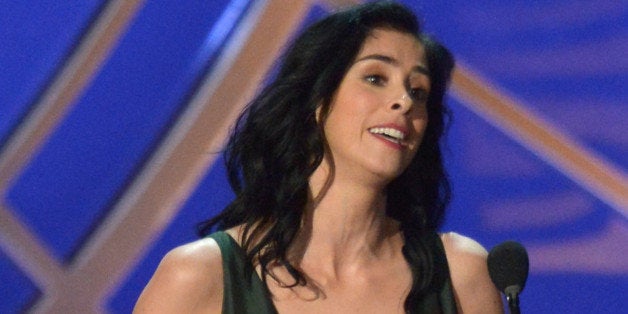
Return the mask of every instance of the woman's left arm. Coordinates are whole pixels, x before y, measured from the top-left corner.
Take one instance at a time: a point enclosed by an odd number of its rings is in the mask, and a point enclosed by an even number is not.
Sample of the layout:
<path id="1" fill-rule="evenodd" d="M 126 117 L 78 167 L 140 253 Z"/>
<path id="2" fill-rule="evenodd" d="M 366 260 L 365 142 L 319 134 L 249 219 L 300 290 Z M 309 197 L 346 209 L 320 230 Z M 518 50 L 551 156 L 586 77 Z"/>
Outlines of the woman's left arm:
<path id="1" fill-rule="evenodd" d="M 450 274 L 459 313 L 503 313 L 503 306 L 501 296 L 489 277 L 487 262 L 487 252 L 482 245 L 472 239 L 456 233 L 451 232 L 441 235 L 445 249 L 450 270 Z"/>

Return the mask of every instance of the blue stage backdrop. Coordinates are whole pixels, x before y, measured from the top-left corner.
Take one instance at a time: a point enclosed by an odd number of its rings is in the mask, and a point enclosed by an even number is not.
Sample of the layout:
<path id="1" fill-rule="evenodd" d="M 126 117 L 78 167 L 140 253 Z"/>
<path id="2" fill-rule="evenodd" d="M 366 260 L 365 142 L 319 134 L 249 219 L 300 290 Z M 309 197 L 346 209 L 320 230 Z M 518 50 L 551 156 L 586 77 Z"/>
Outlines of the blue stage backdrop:
<path id="1" fill-rule="evenodd" d="M 195 239 L 195 224 L 217 213 L 232 198 L 219 151 L 234 118 L 271 70 L 284 46 L 303 26 L 352 1 L 235 0 L 147 1 L 134 0 L 26 1 L 2 1 L 0 12 L 0 283 L 0 313 L 39 312 L 97 312 L 128 313 L 162 257 L 171 248 Z M 504 240 L 518 240 L 529 249 L 531 268 L 528 284 L 520 299 L 523 313 L 625 313 L 628 306 L 628 108 L 628 2 L 615 0 L 471 1 L 405 1 L 401 1 L 420 14 L 426 30 L 450 48 L 459 62 L 447 101 L 454 115 L 445 146 L 447 166 L 454 186 L 454 198 L 443 231 L 455 231 L 475 238 L 489 249 Z"/>

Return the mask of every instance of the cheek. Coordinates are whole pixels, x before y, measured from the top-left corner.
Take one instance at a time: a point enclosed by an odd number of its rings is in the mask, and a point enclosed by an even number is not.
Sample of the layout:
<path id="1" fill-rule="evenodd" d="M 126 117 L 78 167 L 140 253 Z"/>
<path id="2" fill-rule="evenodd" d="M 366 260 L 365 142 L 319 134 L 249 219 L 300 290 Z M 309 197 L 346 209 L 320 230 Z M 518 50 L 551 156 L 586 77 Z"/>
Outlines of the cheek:
<path id="1" fill-rule="evenodd" d="M 424 133 L 425 133 L 427 126 L 428 122 L 427 118 L 423 119 L 418 119 L 414 121 L 413 122 L 413 127 L 415 131 L 421 138 Z"/>
<path id="2" fill-rule="evenodd" d="M 419 140 L 422 138 L 427 128 L 428 122 L 429 122 L 428 115 L 426 110 L 421 110 L 412 120 L 412 126 L 414 130 L 418 136 Z"/>
<path id="3" fill-rule="evenodd" d="M 374 96 L 354 89 L 352 93 L 340 93 L 331 106 L 327 120 L 333 120 L 337 123 L 341 124 L 346 127 L 351 127 L 355 128 L 360 126 L 365 118 L 373 111 Z"/>

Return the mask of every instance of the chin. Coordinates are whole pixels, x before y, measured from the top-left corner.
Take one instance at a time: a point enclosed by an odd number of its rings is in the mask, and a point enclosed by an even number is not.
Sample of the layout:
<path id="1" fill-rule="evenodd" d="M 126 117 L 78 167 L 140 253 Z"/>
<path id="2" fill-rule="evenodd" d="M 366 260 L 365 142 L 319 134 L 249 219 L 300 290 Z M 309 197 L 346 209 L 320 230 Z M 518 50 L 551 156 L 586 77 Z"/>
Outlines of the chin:
<path id="1" fill-rule="evenodd" d="M 387 184 L 389 183 L 398 177 L 403 173 L 404 168 L 396 168 L 392 169 L 377 169 L 379 170 L 373 172 L 383 183 Z"/>
<path id="2" fill-rule="evenodd" d="M 389 180 L 393 180 L 402 174 L 408 166 L 410 162 L 399 161 L 397 162 L 391 162 L 385 163 L 381 162 L 373 165 L 373 172 L 384 178 L 388 178 Z"/>

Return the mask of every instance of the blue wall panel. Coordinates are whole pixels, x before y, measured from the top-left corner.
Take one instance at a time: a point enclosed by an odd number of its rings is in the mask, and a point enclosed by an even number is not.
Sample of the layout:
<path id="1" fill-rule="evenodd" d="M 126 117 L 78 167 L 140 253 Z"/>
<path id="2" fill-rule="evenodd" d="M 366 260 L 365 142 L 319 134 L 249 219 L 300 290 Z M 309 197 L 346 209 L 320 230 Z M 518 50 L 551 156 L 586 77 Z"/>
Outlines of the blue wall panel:
<path id="1" fill-rule="evenodd" d="M 49 244 L 58 258 L 68 260 L 113 203 L 121 190 L 133 176 L 176 116 L 193 85 L 209 64 L 195 62 L 209 57 L 198 53 L 211 53 L 203 48 L 208 32 L 227 2 L 189 1 L 185 6 L 169 1 L 149 1 L 132 25 L 107 63 L 40 153 L 10 190 L 8 202 L 37 234 Z"/>
<path id="2" fill-rule="evenodd" d="M 628 59 L 624 56 L 628 50 L 628 4 L 624 1 L 578 1 L 559 0 L 555 1 L 455 1 L 426 3 L 422 6 L 428 31 L 433 32 L 448 45 L 460 61 L 476 70 L 509 94 L 524 102 L 527 107 L 539 112 L 560 127 L 593 148 L 606 148 L 596 151 L 625 169 L 628 165 L 628 135 L 623 124 L 618 122 L 628 120 L 628 108 L 624 102 L 628 97 Z M 583 127 L 582 123 L 590 123 L 589 127 Z M 614 123 L 598 124 L 608 120 Z"/>
<path id="3" fill-rule="evenodd" d="M 10 131 L 29 109 L 29 105 L 33 102 L 57 70 L 62 64 L 104 1 L 2 1 L 0 15 L 0 61 L 0 68 L 2 72 L 0 76 L 0 145 L 4 142 Z"/>
<path id="4" fill-rule="evenodd" d="M 0 152 L 7 138 L 23 117 L 71 52 L 77 41 L 90 24 L 93 16 L 98 13 L 103 1 L 62 2 L 58 1 L 37 1 L 36 5 L 29 1 L 2 1 L 0 13 L 0 93 Z M 39 290 L 4 253 L 0 251 L 0 282 L 4 283 L 0 289 L 0 313 L 16 313 L 24 309 L 38 295 Z"/>
<path id="5" fill-rule="evenodd" d="M 0 282 L 4 283 L 0 285 L 0 301 L 0 313 L 16 313 L 21 312 L 26 309 L 28 304 L 39 294 L 39 290 L 4 253 L 0 250 Z"/>

